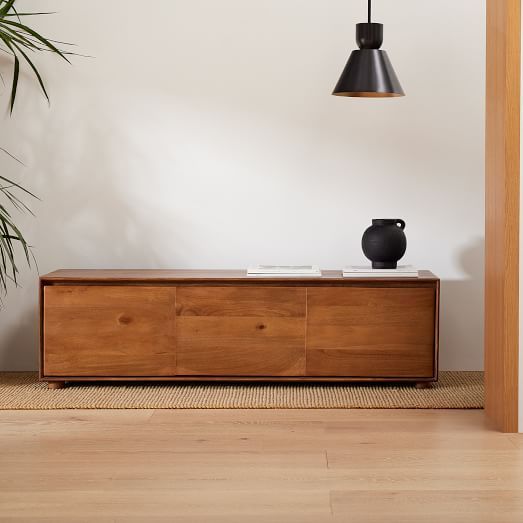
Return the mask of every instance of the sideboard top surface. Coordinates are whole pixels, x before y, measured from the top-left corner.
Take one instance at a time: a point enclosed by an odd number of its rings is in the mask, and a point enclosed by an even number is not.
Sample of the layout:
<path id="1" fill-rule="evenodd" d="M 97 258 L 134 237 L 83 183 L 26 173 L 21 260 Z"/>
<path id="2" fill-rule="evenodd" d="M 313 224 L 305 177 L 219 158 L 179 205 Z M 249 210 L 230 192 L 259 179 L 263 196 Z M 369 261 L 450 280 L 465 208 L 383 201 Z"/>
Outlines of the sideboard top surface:
<path id="1" fill-rule="evenodd" d="M 164 269 L 61 269 L 42 276 L 40 279 L 43 284 L 64 283 L 93 283 L 97 282 L 132 283 L 218 283 L 222 282 L 233 283 L 244 283 L 248 282 L 257 283 L 317 283 L 386 282 L 421 282 L 426 283 L 439 281 L 437 277 L 431 271 L 421 270 L 418 278 L 393 277 L 381 278 L 344 278 L 341 271 L 331 270 L 324 270 L 321 277 L 264 277 L 248 276 L 246 270 L 212 270 Z"/>

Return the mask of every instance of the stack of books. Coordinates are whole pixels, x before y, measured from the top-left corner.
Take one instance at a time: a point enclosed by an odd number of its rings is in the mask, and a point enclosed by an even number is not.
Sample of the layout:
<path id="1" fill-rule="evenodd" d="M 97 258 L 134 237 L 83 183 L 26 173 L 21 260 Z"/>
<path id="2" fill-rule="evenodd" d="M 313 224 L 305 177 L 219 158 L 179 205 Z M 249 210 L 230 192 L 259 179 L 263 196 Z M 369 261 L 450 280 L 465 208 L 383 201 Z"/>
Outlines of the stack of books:
<path id="1" fill-rule="evenodd" d="M 343 277 L 352 278 L 392 278 L 390 277 L 417 278 L 419 275 L 418 270 L 414 267 L 410 265 L 403 266 L 399 266 L 395 269 L 374 269 L 369 266 L 348 266 L 343 269 Z"/>
<path id="2" fill-rule="evenodd" d="M 319 267 L 310 265 L 298 266 L 286 266 L 264 265 L 256 265 L 258 266 L 249 267 L 247 273 L 248 276 L 264 277 L 321 277 L 321 272 Z"/>

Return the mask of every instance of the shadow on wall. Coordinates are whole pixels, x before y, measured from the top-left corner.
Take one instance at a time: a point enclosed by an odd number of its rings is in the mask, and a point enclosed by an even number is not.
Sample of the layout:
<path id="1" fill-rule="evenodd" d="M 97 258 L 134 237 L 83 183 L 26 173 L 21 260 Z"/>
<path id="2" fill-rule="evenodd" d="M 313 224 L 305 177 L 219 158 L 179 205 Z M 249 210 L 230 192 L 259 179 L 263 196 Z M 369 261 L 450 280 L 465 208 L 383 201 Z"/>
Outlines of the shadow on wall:
<path id="1" fill-rule="evenodd" d="M 72 136 L 64 136 L 64 141 L 69 146 L 66 154 L 60 154 L 60 148 L 53 147 L 53 140 L 44 140 L 40 147 L 40 153 L 48 156 L 40 182 L 46 184 L 42 189 L 44 203 L 38 228 L 38 243 L 45 246 L 48 252 L 60 252 L 60 258 L 75 266 L 93 267 L 117 265 L 125 267 L 130 261 L 138 256 L 145 265 L 155 265 L 157 261 L 151 244 L 150 222 L 144 220 L 139 208 L 140 202 L 133 203 L 127 193 L 128 185 L 126 164 L 139 161 L 139 152 L 128 144 L 120 128 L 105 120 L 103 128 L 91 122 L 76 127 L 72 116 L 71 121 L 63 125 L 65 129 L 75 129 Z M 59 210 L 52 207 L 59 202 Z M 52 187 L 52 194 L 47 187 Z M 47 153 L 54 150 L 55 154 Z"/>
<path id="2" fill-rule="evenodd" d="M 474 242 L 463 249 L 458 258 L 459 265 L 467 277 L 462 280 L 441 280 L 440 339 L 440 369 L 483 370 L 483 359 L 477 356 L 483 355 L 484 333 L 484 238 L 477 238 Z"/>
<path id="3" fill-rule="evenodd" d="M 0 371 L 9 370 L 33 370 L 37 368 L 38 362 L 38 317 L 37 309 L 33 307 L 33 300 L 30 300 L 31 306 L 16 316 L 16 321 L 12 321 L 7 332 L 2 332 L 2 349 L 0 352 Z M 6 313 L 0 310 L 1 315 Z"/>

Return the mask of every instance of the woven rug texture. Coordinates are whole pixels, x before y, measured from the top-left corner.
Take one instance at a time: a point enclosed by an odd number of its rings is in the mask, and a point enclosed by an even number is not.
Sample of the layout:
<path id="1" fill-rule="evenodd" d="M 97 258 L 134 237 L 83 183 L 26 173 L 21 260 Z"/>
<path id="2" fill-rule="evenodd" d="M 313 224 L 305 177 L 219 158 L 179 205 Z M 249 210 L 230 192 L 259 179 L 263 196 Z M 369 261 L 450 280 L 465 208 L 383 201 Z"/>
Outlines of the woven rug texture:
<path id="1" fill-rule="evenodd" d="M 483 409 L 484 388 L 482 372 L 470 371 L 447 371 L 440 373 L 440 380 L 429 389 L 418 389 L 408 384 L 333 384 L 317 383 L 282 384 L 266 383 L 151 383 L 71 383 L 64 389 L 48 390 L 46 382 L 39 382 L 37 374 L 32 372 L 0 372 L 0 410 L 107 409 L 358 409 Z"/>

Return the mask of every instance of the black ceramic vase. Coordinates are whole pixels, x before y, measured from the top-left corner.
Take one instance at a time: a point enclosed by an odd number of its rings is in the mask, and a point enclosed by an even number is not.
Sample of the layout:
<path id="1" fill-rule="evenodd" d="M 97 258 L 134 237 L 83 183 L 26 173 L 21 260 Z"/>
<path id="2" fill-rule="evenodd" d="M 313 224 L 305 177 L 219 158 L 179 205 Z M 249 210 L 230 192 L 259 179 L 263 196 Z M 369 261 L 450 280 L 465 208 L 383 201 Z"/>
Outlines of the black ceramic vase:
<path id="1" fill-rule="evenodd" d="M 362 248 L 365 255 L 372 263 L 372 269 L 396 269 L 398 260 L 402 258 L 405 253 L 407 244 L 406 237 L 403 231 L 405 227 L 405 222 L 400 219 L 373 219 L 372 224 L 364 233 L 362 239 Z"/>

